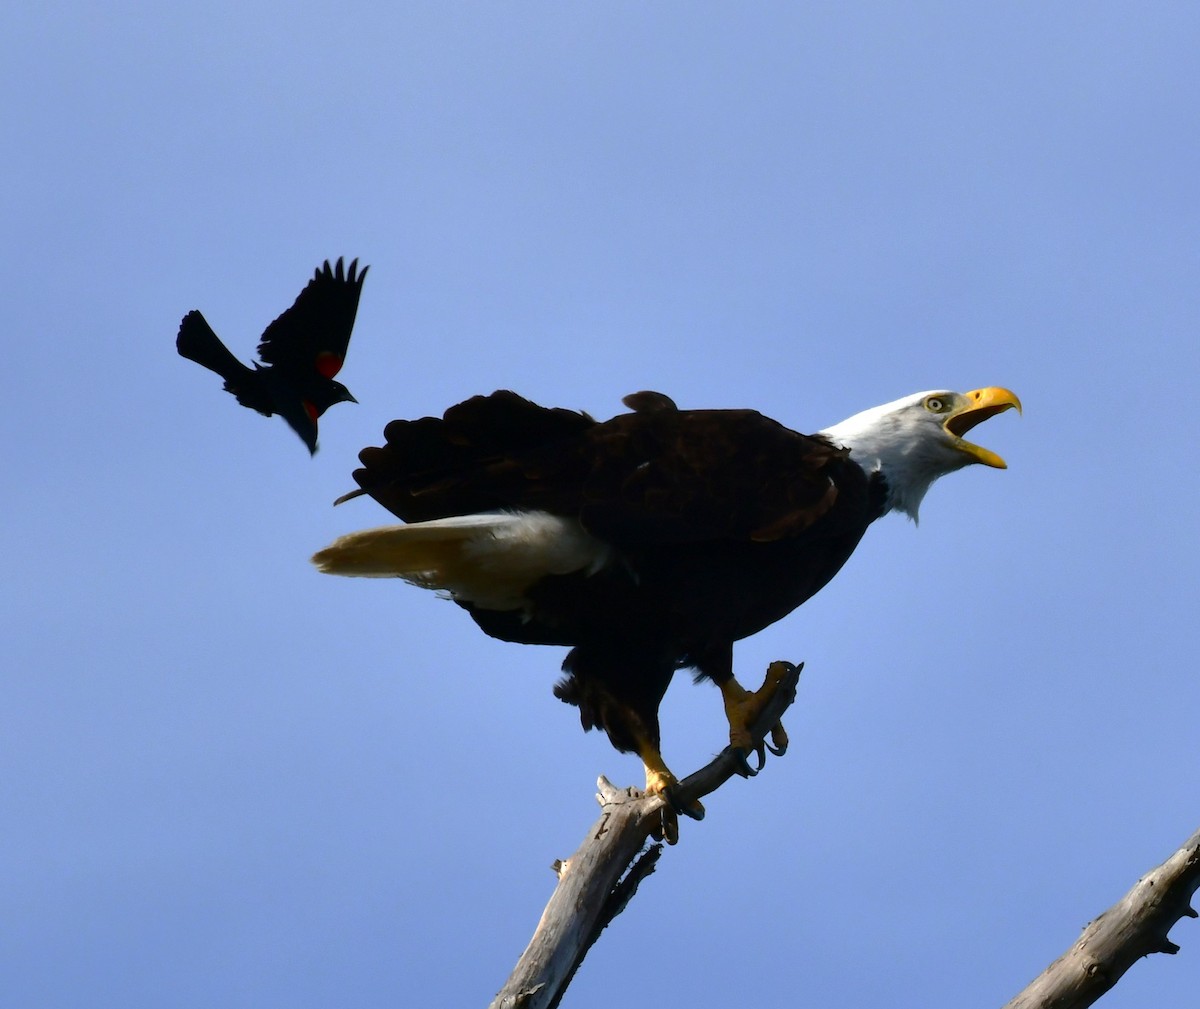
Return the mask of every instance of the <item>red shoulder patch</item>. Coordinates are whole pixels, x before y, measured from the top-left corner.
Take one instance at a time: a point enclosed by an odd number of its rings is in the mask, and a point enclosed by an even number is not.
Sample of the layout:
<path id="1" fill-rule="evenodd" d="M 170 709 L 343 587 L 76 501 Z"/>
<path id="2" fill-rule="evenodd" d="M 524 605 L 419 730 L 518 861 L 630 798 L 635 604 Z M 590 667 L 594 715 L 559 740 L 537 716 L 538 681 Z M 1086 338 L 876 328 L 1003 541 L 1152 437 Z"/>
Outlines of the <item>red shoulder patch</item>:
<path id="1" fill-rule="evenodd" d="M 318 353 L 315 363 L 316 371 L 323 377 L 327 379 L 332 379 L 340 370 L 343 364 L 343 359 L 332 353 L 327 351 Z"/>

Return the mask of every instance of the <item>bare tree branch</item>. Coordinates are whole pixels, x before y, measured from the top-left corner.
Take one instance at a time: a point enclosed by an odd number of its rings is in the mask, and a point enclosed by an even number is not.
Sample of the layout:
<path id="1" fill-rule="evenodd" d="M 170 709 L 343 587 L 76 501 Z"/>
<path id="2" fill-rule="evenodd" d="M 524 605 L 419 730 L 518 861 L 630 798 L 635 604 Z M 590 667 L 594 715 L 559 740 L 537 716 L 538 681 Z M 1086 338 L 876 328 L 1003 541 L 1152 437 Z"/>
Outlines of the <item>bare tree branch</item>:
<path id="1" fill-rule="evenodd" d="M 644 796 L 636 789 L 618 789 L 602 776 L 598 783 L 602 813 L 575 854 L 555 866 L 560 880 L 526 949 L 508 981 L 492 1001 L 490 1009 L 554 1009 L 583 958 L 604 928 L 636 893 L 637 885 L 652 871 L 662 847 L 643 850 L 648 838 L 662 835 L 664 818 L 674 816 L 664 795 Z M 681 781 L 673 790 L 675 803 L 683 808 L 716 789 L 735 774 L 745 775 L 745 756 L 727 747 L 710 763 Z M 801 667 L 781 662 L 771 664 L 766 677 L 777 682 L 777 689 L 749 730 L 756 746 L 760 745 L 793 700 Z"/>
<path id="2" fill-rule="evenodd" d="M 653 872 L 663 846 L 645 846 L 649 837 L 662 836 L 664 816 L 673 816 L 665 796 L 643 796 L 637 789 L 619 789 L 602 776 L 597 783 L 602 813 L 572 857 L 554 865 L 560 880 L 523 955 L 488 1009 L 555 1009 L 591 945 L 634 895 L 639 884 Z M 1166 937 L 1182 916 L 1197 917 L 1189 902 L 1200 885 L 1200 829 L 1172 857 L 1143 877 L 1120 901 L 1089 924 L 1075 944 L 1003 1009 L 1086 1009 L 1111 988 L 1137 959 L 1154 952 L 1175 953 L 1180 948 Z M 674 790 L 675 804 L 683 808 L 720 787 L 733 775 L 747 773 L 743 755 L 726 747 L 712 762 L 684 779 Z M 794 699 L 800 667 L 775 662 L 767 672 L 780 686 L 750 730 L 755 746 L 760 744 Z"/>
<path id="3" fill-rule="evenodd" d="M 1197 917 L 1189 902 L 1200 885 L 1200 829 L 1173 856 L 1141 878 L 1123 898 L 1088 925 L 1076 943 L 1008 1004 L 1003 1009 L 1085 1009 L 1110 990 L 1133 963 L 1150 953 L 1176 953 L 1180 948 L 1167 938 L 1169 930 L 1183 917 Z"/>

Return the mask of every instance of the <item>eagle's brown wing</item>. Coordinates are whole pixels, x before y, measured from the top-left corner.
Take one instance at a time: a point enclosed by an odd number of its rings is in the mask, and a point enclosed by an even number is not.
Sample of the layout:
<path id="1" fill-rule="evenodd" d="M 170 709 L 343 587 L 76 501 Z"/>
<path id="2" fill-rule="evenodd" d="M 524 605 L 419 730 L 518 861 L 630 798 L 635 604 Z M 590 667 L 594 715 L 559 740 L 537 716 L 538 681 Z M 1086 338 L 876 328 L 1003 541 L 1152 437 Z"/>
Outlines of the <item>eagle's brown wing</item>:
<path id="1" fill-rule="evenodd" d="M 752 410 L 678 410 L 666 396 L 641 392 L 625 400 L 634 410 L 600 424 L 581 412 L 540 407 L 506 390 L 473 398 L 448 409 L 443 417 L 391 422 L 385 430 L 386 445 L 363 450 L 355 477 L 362 489 L 406 522 L 497 510 L 540 509 L 577 518 L 596 536 L 623 545 L 723 539 L 769 541 L 798 534 L 831 510 L 839 494 L 836 476 L 848 454 L 822 438 L 801 435 Z"/>

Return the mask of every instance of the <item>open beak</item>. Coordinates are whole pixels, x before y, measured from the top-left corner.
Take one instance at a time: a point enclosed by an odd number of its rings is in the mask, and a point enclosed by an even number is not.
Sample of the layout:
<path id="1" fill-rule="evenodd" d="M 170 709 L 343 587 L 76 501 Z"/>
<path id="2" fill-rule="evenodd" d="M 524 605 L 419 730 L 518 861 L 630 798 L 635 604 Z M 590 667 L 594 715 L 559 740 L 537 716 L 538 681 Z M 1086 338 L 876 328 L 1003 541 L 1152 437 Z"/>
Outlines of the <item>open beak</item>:
<path id="1" fill-rule="evenodd" d="M 965 440 L 963 436 L 975 426 L 990 418 L 1011 408 L 1022 410 L 1019 398 L 1012 391 L 999 387 L 986 387 L 963 394 L 964 404 L 949 415 L 943 425 L 944 429 L 954 440 L 955 447 L 970 457 L 971 461 L 1002 469 L 1007 468 L 1005 461 L 997 454 Z"/>

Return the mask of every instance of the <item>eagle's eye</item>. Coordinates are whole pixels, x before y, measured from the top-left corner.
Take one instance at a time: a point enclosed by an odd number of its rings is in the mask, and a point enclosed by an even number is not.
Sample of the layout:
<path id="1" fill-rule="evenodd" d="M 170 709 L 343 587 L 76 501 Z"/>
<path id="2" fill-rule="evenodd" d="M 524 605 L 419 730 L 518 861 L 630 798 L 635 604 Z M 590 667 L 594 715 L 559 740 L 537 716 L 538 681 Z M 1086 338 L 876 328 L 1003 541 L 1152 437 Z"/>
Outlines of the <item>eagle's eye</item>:
<path id="1" fill-rule="evenodd" d="M 944 413 L 950 409 L 950 404 L 940 397 L 936 396 L 929 396 L 924 402 L 925 408 L 931 412 L 936 413 Z"/>

